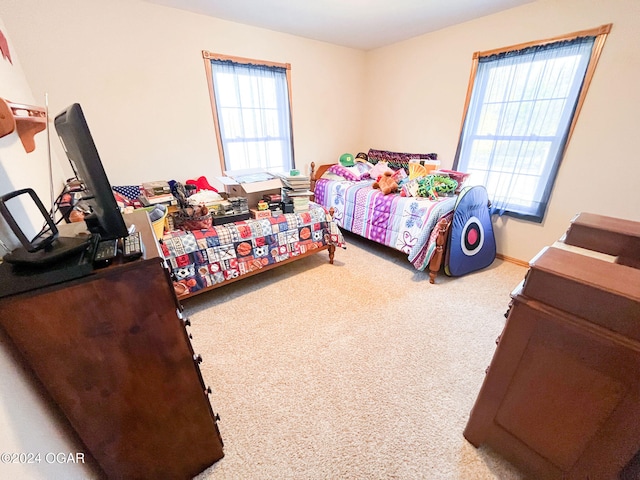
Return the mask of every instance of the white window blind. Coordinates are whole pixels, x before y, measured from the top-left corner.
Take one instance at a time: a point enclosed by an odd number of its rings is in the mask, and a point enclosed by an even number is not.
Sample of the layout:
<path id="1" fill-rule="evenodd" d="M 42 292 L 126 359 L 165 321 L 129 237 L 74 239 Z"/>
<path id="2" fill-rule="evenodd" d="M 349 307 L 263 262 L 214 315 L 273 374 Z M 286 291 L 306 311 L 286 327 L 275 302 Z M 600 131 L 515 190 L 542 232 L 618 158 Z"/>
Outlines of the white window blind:
<path id="1" fill-rule="evenodd" d="M 547 207 L 553 185 L 571 130 L 593 56 L 594 46 L 597 36 L 589 35 L 562 41 L 541 44 L 485 56 L 479 56 L 457 153 L 453 168 L 471 173 L 470 184 L 483 184 L 488 190 L 493 213 L 506 214 L 541 222 Z"/>
<path id="2" fill-rule="evenodd" d="M 287 72 L 284 67 L 211 59 L 211 78 L 216 110 L 218 134 L 225 170 L 235 170 L 253 168 L 261 168 L 270 171 L 287 171 L 294 167 L 291 121 Z"/>

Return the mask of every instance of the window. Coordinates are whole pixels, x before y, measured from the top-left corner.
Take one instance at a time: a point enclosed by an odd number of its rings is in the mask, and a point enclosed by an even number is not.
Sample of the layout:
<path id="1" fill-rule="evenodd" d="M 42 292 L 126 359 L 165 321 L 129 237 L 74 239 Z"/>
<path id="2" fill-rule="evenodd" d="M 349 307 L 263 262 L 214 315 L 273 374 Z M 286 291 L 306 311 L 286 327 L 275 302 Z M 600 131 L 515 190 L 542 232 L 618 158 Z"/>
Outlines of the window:
<path id="1" fill-rule="evenodd" d="M 470 173 L 470 183 L 486 185 L 492 205 L 492 213 L 505 214 L 538 222 L 542 222 L 560 163 L 574 127 L 598 59 L 611 25 L 605 25 L 598 29 L 575 33 L 568 36 L 486 52 L 476 52 L 474 56 L 462 130 L 453 168 Z"/>
<path id="2" fill-rule="evenodd" d="M 270 171 L 288 171 L 294 167 L 290 101 L 290 65 L 270 63 L 215 54 L 204 51 L 203 55 L 207 73 L 221 164 L 223 171 L 256 168 L 260 168 Z"/>

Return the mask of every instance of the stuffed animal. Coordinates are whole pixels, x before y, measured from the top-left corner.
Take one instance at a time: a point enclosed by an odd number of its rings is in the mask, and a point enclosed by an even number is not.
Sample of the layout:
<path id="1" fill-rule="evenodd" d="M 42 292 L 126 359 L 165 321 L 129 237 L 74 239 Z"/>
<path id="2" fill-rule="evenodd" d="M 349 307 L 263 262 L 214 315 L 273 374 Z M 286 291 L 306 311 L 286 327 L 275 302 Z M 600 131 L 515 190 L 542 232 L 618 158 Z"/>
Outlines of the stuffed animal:
<path id="1" fill-rule="evenodd" d="M 385 195 L 398 191 L 398 184 L 392 172 L 387 171 L 379 177 L 377 181 L 373 183 L 372 187 L 380 190 Z"/>
<path id="2" fill-rule="evenodd" d="M 218 190 L 209 184 L 208 180 L 205 176 L 201 176 L 196 180 L 191 179 L 186 181 L 186 185 L 193 185 L 196 187 L 196 191 L 209 190 L 214 192 L 218 192 Z"/>

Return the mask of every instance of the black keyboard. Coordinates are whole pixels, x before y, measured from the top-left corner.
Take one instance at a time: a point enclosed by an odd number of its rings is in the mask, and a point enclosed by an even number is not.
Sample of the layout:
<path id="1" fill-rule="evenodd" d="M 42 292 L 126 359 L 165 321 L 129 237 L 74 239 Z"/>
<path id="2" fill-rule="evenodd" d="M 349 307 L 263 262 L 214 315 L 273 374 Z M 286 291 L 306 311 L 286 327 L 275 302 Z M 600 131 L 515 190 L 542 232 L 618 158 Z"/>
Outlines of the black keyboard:
<path id="1" fill-rule="evenodd" d="M 144 252 L 144 246 L 141 237 L 140 232 L 137 231 L 130 234 L 122 239 L 122 248 L 123 258 L 126 260 L 131 260 L 136 259 L 142 256 Z"/>

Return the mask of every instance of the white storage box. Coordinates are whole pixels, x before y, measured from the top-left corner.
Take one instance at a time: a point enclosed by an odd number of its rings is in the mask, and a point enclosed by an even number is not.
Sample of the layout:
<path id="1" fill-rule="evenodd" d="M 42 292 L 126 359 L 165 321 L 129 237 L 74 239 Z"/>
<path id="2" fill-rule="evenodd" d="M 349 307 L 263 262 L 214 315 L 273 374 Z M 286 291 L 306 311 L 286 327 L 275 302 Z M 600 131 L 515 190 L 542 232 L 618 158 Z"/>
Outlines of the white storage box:
<path id="1" fill-rule="evenodd" d="M 247 169 L 245 170 L 225 171 L 225 176 L 216 178 L 224 185 L 225 192 L 230 196 L 234 196 L 247 197 L 249 208 L 255 208 L 258 202 L 265 194 L 280 193 L 282 185 L 281 180 L 276 176 L 269 173 L 262 169 Z"/>

